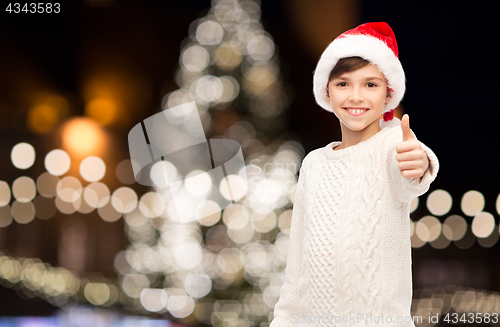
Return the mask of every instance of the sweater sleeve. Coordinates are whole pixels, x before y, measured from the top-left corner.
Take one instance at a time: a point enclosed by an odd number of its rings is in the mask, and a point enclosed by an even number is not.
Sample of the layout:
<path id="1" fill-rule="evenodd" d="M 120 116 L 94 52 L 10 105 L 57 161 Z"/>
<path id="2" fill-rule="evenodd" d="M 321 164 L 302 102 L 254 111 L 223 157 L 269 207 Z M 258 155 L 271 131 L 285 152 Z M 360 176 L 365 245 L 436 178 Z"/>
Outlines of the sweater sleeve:
<path id="1" fill-rule="evenodd" d="M 304 216 L 307 214 L 306 195 L 306 157 L 303 161 L 302 165 L 300 169 L 298 182 L 296 188 L 290 228 L 287 262 L 285 270 L 285 281 L 280 290 L 280 297 L 274 308 L 274 319 L 269 327 L 296 327 L 296 319 L 300 316 L 299 301 L 299 281 L 302 274 L 303 226 Z"/>
<path id="2" fill-rule="evenodd" d="M 419 141 L 429 161 L 429 165 L 423 176 L 418 178 L 406 178 L 402 176 L 396 158 L 396 146 L 398 143 L 403 141 L 401 127 L 394 127 L 393 135 L 391 139 L 389 153 L 389 162 L 391 173 L 391 177 L 398 191 L 399 200 L 404 203 L 409 203 L 415 198 L 426 193 L 429 189 L 430 185 L 436 178 L 439 168 L 439 162 L 437 157 L 431 149 L 423 143 Z"/>

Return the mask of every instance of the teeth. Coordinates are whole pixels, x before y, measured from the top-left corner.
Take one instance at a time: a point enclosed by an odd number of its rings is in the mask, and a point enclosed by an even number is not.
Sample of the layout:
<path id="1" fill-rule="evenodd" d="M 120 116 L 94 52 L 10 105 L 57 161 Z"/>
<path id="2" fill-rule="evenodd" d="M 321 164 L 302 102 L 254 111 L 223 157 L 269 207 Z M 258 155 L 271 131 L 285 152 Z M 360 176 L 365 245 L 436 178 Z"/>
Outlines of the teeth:
<path id="1" fill-rule="evenodd" d="M 348 111 L 354 114 L 358 114 L 362 113 L 366 111 L 366 109 L 348 109 Z"/>

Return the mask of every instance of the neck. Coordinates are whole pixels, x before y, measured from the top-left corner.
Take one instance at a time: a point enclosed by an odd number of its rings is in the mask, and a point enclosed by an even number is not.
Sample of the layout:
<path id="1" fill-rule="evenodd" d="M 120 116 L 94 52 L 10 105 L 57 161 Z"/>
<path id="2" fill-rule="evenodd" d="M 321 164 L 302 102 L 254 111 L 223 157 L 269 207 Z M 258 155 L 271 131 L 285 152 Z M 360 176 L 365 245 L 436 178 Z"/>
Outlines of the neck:
<path id="1" fill-rule="evenodd" d="M 351 130 L 340 121 L 342 136 L 342 141 L 341 145 L 336 148 L 343 149 L 355 145 L 368 139 L 380 131 L 379 121 L 377 120 L 362 130 L 356 131 Z"/>

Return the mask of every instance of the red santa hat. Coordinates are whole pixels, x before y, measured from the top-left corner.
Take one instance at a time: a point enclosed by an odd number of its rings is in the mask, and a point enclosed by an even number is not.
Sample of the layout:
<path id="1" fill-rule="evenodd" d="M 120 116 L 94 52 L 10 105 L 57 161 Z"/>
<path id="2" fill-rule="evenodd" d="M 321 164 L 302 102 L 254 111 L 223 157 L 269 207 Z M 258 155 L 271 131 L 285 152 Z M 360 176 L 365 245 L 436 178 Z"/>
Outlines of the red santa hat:
<path id="1" fill-rule="evenodd" d="M 390 126 L 400 124 L 400 119 L 393 117 L 393 112 L 400 102 L 403 97 L 405 90 L 405 76 L 404 71 L 398 57 L 398 48 L 395 36 L 390 26 L 385 22 L 370 22 L 358 26 L 341 34 L 330 43 L 321 56 L 314 73 L 313 86 L 314 94 L 316 102 L 323 108 L 328 111 L 332 112 L 330 104 L 326 98 L 326 88 L 331 70 L 334 68 L 339 59 L 347 57 L 358 56 L 364 58 L 377 66 L 379 70 L 383 73 L 388 82 L 388 86 L 391 92 L 391 98 L 388 104 L 385 105 L 383 112 L 383 120 L 380 121 L 380 127 Z"/>

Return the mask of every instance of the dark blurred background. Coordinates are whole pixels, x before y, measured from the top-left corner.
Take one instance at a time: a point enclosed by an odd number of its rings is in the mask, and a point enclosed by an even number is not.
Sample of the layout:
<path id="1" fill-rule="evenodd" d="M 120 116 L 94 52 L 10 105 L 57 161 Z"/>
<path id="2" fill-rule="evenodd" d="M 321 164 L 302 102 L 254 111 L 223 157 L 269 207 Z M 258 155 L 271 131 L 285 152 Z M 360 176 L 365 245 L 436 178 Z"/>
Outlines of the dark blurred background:
<path id="1" fill-rule="evenodd" d="M 408 1 L 264 0 L 259 3 L 262 27 L 271 36 L 275 46 L 275 57 L 289 102 L 281 114 L 265 121 L 253 120 L 248 100 L 211 112 L 213 127 L 207 135 L 221 135 L 240 119 L 252 122 L 262 146 L 293 140 L 303 147 L 298 152 L 307 153 L 341 137 L 338 119 L 315 104 L 312 89 L 313 71 L 321 53 L 337 35 L 364 22 L 387 21 L 395 32 L 407 81 L 407 91 L 395 115 L 409 114 L 411 128 L 420 140 L 431 148 L 439 158 L 440 170 L 428 193 L 422 196 L 411 217 L 415 223 L 424 216 L 433 216 L 420 224 L 427 227 L 429 242 L 422 238 L 425 233 L 412 235 L 415 299 L 411 313 L 482 312 L 474 305 L 489 298 L 490 310 L 500 310 L 498 270 L 498 213 L 499 156 L 496 149 L 499 113 L 494 96 L 500 86 L 496 52 L 498 37 L 494 25 L 498 15 L 492 1 Z M 193 21 L 207 15 L 214 2 L 206 0 L 173 1 L 82 0 L 62 2 L 59 14 L 7 13 L 8 1 L 2 1 L 0 25 L 0 180 L 11 186 L 19 176 L 29 176 L 35 181 L 47 169 L 43 157 L 52 150 L 67 147 L 65 129 L 74 118 L 85 117 L 98 123 L 102 135 L 98 146 L 85 153 L 103 158 L 107 169 L 102 181 L 112 191 L 126 184 L 140 196 L 148 191 L 147 187 L 125 181 L 130 172 L 120 177 L 117 167 L 128 159 L 127 133 L 135 124 L 161 110 L 165 95 L 180 89 L 175 76 L 179 68 L 179 60 Z M 199 324 L 202 316 L 174 317 L 165 310 L 138 310 L 132 300 L 122 299 L 123 273 L 117 270 L 117 254 L 127 249 L 133 241 L 125 232 L 127 225 L 121 218 L 102 218 L 105 214 L 75 212 L 62 214 L 58 209 L 56 214 L 44 219 L 37 217 L 24 224 L 15 218 L 5 218 L 0 231 L 0 251 L 8 258 L 36 258 L 54 267 L 65 267 L 81 278 L 109 284 L 107 293 L 117 292 L 117 299 L 103 307 L 180 321 L 186 324 Z M 91 308 L 103 305 L 85 295 L 84 287 L 58 305 L 54 295 L 51 301 L 38 289 L 27 291 L 20 280 L 10 279 L 0 270 L 0 316 L 49 316 L 71 303 L 87 303 Z M 24 171 L 12 165 L 11 150 L 20 142 L 31 143 L 37 155 L 34 164 Z M 72 254 L 64 254 L 64 234 L 81 248 L 84 264 L 71 263 Z M 79 178 L 78 163 L 85 157 L 69 151 L 73 163 L 67 174 Z M 104 95 L 115 102 L 92 103 L 94 98 Z M 202 322 L 217 325 L 222 321 L 212 318 Z M 474 227 L 473 220 L 477 218 L 477 226 L 490 226 L 492 215 L 494 227 Z M 437 302 L 416 301 L 429 298 L 440 298 Z M 466 232 L 457 231 L 466 223 Z M 55 97 L 44 103 L 46 95 Z M 42 109 L 45 104 L 57 109 Z M 9 215 L 10 206 L 2 215 Z M 74 224 L 65 225 L 70 218 Z"/>

